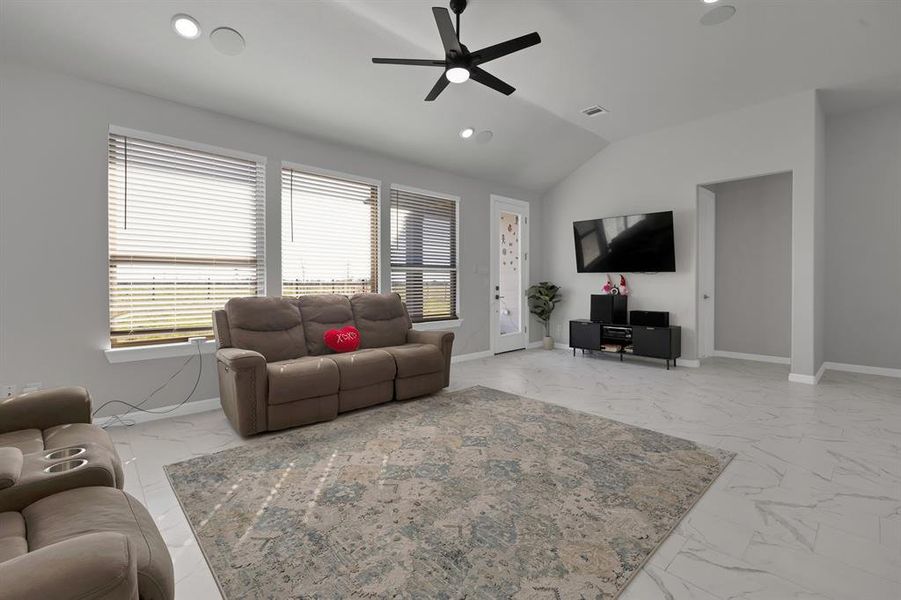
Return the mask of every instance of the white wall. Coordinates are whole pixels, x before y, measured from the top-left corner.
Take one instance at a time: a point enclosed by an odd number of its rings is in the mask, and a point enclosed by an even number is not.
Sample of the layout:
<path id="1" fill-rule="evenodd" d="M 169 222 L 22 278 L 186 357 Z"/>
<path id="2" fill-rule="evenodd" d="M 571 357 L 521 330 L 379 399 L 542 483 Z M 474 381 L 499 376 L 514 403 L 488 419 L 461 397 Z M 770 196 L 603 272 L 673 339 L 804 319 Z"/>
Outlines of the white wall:
<path id="1" fill-rule="evenodd" d="M 791 351 L 791 247 L 792 173 L 784 173 L 723 183 L 714 186 L 715 199 L 715 350 L 789 358 Z"/>
<path id="2" fill-rule="evenodd" d="M 454 350 L 457 355 L 489 349 L 489 257 L 490 194 L 494 193 L 531 202 L 532 219 L 541 220 L 536 197 L 525 192 L 283 132 L 276 129 L 116 88 L 10 64 L 0 64 L 0 383 L 41 382 L 45 385 L 85 384 L 95 396 L 95 404 L 114 399 L 136 402 L 164 381 L 185 359 L 166 359 L 109 365 L 101 349 L 108 346 L 106 161 L 109 124 L 267 156 L 267 289 L 277 294 L 280 278 L 280 163 L 285 160 L 382 180 L 384 198 L 391 182 L 461 196 L 460 284 L 462 325 L 458 330 Z M 193 384 L 194 370 L 189 370 L 146 406 L 165 406 L 180 401 Z M 219 395 L 211 356 L 204 358 L 205 373 L 194 399 L 207 399 Z M 533 271 L 537 276 L 538 261 L 533 261 Z M 461 143 L 460 152 L 470 151 Z"/>
<path id="3" fill-rule="evenodd" d="M 814 117 L 814 231 L 815 238 L 814 251 L 814 271 L 813 304 L 814 328 L 814 357 L 813 370 L 815 374 L 819 374 L 825 360 L 826 310 L 827 295 L 826 282 L 826 246 L 827 242 L 826 227 L 826 124 L 825 115 L 820 100 L 820 93 L 815 96 Z"/>
<path id="4" fill-rule="evenodd" d="M 901 369 L 901 102 L 877 108 L 828 118 L 826 129 L 826 230 L 826 311 L 825 360 L 832 362 Z"/>
<path id="5" fill-rule="evenodd" d="M 815 92 L 810 91 L 616 142 L 593 157 L 551 190 L 543 200 L 540 230 L 543 250 L 542 277 L 563 286 L 564 300 L 554 317 L 554 333 L 566 341 L 568 320 L 588 316 L 589 295 L 601 289 L 601 275 L 576 274 L 571 225 L 574 220 L 673 209 L 676 232 L 676 273 L 628 275 L 631 286 L 630 309 L 670 310 L 673 324 L 683 326 L 682 355 L 690 360 L 697 356 L 696 323 L 696 185 L 788 171 L 793 172 L 792 217 L 792 373 L 811 376 L 815 373 L 815 332 L 814 301 L 815 277 L 815 137 L 817 101 Z M 603 118 L 615 118 L 615 112 Z"/>

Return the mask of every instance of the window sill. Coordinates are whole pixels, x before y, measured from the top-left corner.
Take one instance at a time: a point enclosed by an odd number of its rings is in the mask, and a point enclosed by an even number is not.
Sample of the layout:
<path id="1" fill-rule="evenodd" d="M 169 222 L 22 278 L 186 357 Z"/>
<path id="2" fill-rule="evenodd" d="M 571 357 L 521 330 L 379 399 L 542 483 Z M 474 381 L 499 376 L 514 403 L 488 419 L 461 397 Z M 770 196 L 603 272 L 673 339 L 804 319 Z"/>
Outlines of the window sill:
<path id="1" fill-rule="evenodd" d="M 105 349 L 104 353 L 108 362 L 112 364 L 178 357 L 182 357 L 197 354 L 198 350 L 196 344 L 189 342 L 176 343 Z M 200 342 L 200 354 L 213 354 L 216 350 L 216 343 L 213 339 Z"/>
<path id="2" fill-rule="evenodd" d="M 462 325 L 463 319 L 452 319 L 454 320 L 435 321 L 416 323 L 413 324 L 413 329 L 421 331 L 452 329 L 458 328 Z"/>

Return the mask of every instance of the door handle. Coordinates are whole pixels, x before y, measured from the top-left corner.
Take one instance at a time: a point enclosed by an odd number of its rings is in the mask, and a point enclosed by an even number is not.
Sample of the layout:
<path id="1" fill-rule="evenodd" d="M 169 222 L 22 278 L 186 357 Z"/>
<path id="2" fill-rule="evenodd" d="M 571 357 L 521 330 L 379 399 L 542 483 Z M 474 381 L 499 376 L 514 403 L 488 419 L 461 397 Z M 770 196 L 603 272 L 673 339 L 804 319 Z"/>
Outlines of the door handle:
<path id="1" fill-rule="evenodd" d="M 711 297 L 707 294 L 703 294 L 703 299 L 707 300 L 708 299 Z"/>

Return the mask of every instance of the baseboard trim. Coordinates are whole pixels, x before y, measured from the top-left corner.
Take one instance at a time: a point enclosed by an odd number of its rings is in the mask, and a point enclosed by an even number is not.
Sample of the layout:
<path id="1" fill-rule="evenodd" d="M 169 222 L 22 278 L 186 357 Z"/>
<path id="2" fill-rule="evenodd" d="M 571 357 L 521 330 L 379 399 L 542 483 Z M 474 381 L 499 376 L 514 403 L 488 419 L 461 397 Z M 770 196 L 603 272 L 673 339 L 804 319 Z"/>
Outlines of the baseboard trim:
<path id="1" fill-rule="evenodd" d="M 794 373 L 790 373 L 788 377 L 788 382 L 801 383 L 810 385 L 814 385 L 818 384 L 826 368 L 826 363 L 823 363 L 817 372 L 815 376 Z"/>
<path id="2" fill-rule="evenodd" d="M 824 365 L 826 369 L 831 370 L 850 372 L 864 374 L 886 376 L 886 377 L 901 378 L 901 369 L 890 368 L 861 365 L 847 363 L 825 362 Z"/>
<path id="3" fill-rule="evenodd" d="M 169 418 L 216 410 L 220 408 L 220 399 L 216 397 L 208 399 L 188 402 L 180 406 L 172 405 L 147 409 L 155 412 L 145 412 L 135 411 L 125 414 L 94 418 L 93 423 L 103 427 L 107 425 L 114 426 L 121 425 L 119 418 L 136 424 Z"/>
<path id="4" fill-rule="evenodd" d="M 478 352 L 458 355 L 453 355 L 451 358 L 451 363 L 454 364 L 458 363 L 472 360 L 476 360 L 493 356 L 492 351 L 482 351 Z"/>
<path id="5" fill-rule="evenodd" d="M 785 357 L 750 353 L 746 353 L 718 350 L 714 350 L 713 355 L 715 357 L 719 357 L 753 361 L 770 363 L 785 364 L 789 365 L 791 361 L 790 357 Z"/>

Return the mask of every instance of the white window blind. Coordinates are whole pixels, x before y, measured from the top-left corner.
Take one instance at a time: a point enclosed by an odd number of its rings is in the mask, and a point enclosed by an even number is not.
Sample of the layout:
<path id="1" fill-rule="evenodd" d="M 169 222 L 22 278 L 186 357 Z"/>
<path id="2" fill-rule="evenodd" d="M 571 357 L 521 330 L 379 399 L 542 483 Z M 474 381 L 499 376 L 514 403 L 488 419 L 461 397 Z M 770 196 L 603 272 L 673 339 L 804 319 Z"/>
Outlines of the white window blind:
<path id="1" fill-rule="evenodd" d="M 112 133 L 108 140 L 109 265 L 110 336 L 112 347 L 183 341 L 193 336 L 212 336 L 211 313 L 232 297 L 261 295 L 264 288 L 264 165 L 258 162 Z"/>
<path id="2" fill-rule="evenodd" d="M 286 296 L 333 293 L 350 295 L 355 293 L 378 291 L 378 184 L 307 172 L 289 168 L 282 168 L 282 294 Z"/>
<path id="3" fill-rule="evenodd" d="M 457 201 L 392 187 L 390 212 L 391 230 L 391 289 L 401 295 L 414 322 L 438 321 L 457 318 Z"/>

